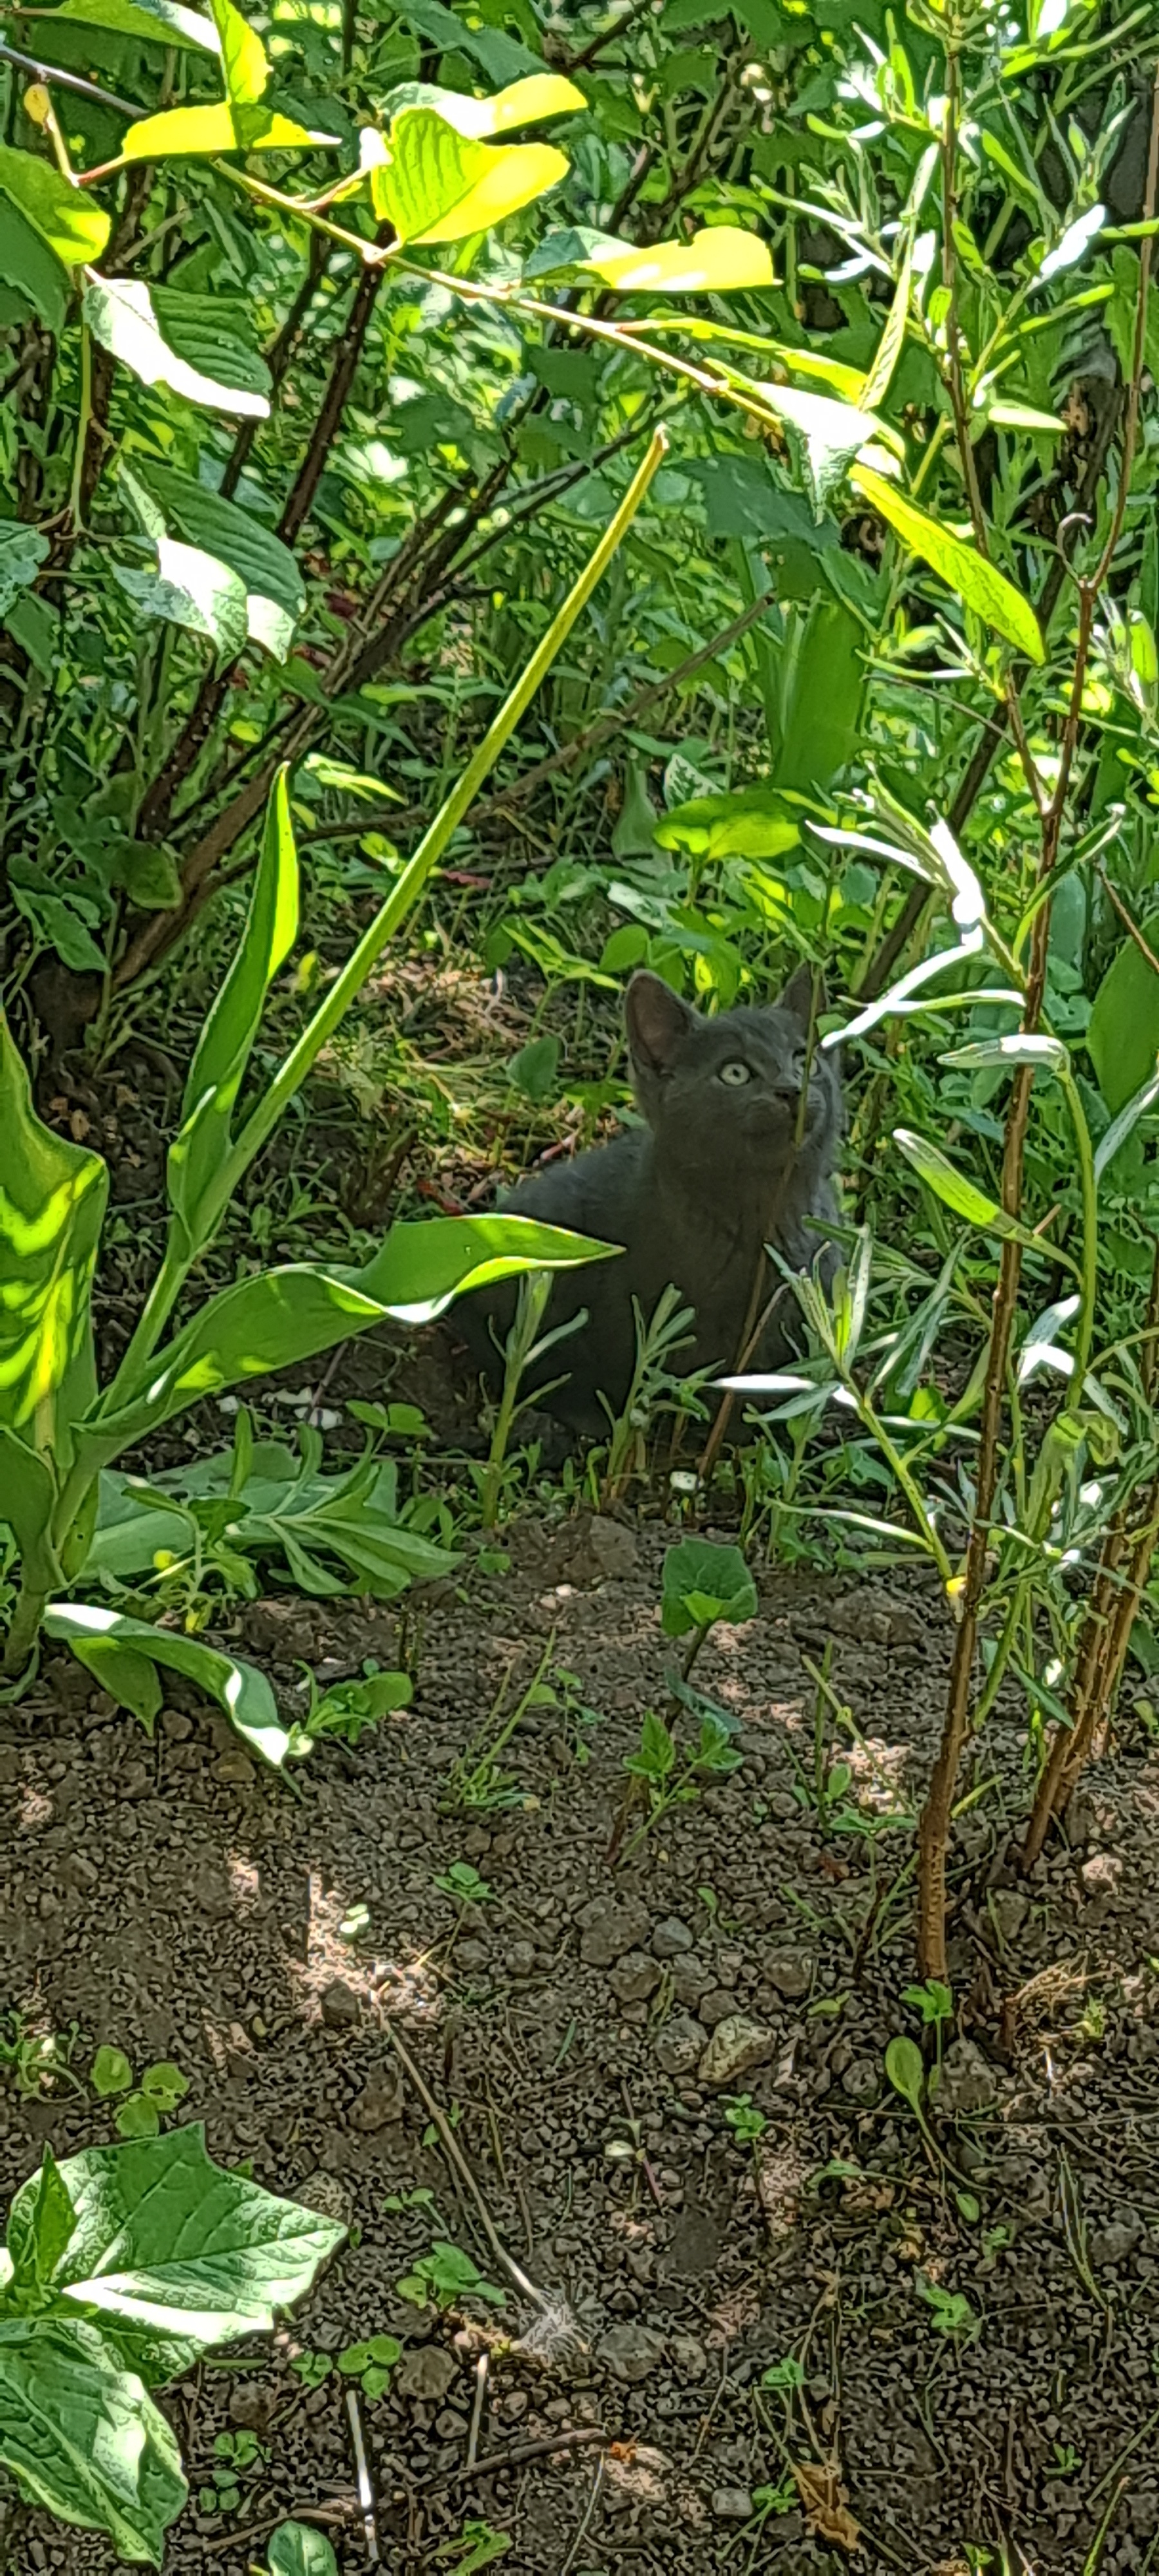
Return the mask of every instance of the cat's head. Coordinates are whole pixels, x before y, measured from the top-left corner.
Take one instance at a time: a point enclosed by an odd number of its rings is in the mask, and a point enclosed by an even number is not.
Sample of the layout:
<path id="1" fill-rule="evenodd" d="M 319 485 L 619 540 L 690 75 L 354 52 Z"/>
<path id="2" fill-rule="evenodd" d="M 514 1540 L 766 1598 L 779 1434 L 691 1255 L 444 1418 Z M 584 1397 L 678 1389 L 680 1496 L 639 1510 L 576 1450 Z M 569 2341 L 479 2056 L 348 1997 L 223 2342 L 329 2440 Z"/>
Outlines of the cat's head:
<path id="1" fill-rule="evenodd" d="M 780 1172 L 793 1156 L 808 1047 L 813 970 L 803 965 L 793 974 L 775 1003 L 763 1008 L 741 1007 L 706 1018 L 654 974 L 641 969 L 630 981 L 625 1006 L 627 1035 L 638 1102 L 669 1159 L 706 1179 L 718 1171 L 722 1183 Z M 811 1157 L 827 1158 L 836 1144 L 841 1122 L 841 1088 L 833 1060 L 814 1047 L 802 1144 Z"/>

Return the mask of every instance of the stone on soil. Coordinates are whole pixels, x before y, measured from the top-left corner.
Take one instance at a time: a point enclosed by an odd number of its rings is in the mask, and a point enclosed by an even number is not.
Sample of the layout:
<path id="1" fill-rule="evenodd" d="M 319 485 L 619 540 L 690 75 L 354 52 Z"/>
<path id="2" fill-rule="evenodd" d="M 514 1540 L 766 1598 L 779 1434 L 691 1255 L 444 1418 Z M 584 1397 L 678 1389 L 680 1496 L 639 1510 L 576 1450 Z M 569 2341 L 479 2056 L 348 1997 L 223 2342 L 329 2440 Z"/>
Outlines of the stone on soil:
<path id="1" fill-rule="evenodd" d="M 639 1898 L 599 1896 L 585 1906 L 579 1917 L 581 1929 L 580 1956 L 588 1964 L 599 1967 L 609 1967 L 626 1952 L 643 1947 L 650 1927 L 649 1911 Z"/>
<path id="2" fill-rule="evenodd" d="M 603 2336 L 596 2348 L 596 2358 L 619 2381 L 629 2384 L 640 2384 L 659 2367 L 665 2352 L 665 2340 L 660 2334 L 634 2322 L 624 2322 L 613 2327 Z"/>
<path id="3" fill-rule="evenodd" d="M 442 2402 L 458 2377 L 458 2367 L 453 2356 L 441 2346 L 429 2344 L 416 2347 L 407 2353 L 397 2371 L 394 2385 L 399 2394 L 412 2400 L 426 2402 Z"/>
<path id="4" fill-rule="evenodd" d="M 697 2066 L 706 2038 L 703 2026 L 686 2013 L 680 2013 L 672 2016 L 657 2037 L 655 2052 L 657 2060 L 663 2071 L 671 2076 L 679 2076 L 690 2072 Z"/>
<path id="5" fill-rule="evenodd" d="M 739 2013 L 733 2013 L 719 2023 L 712 2033 L 698 2066 L 698 2081 L 703 2085 L 715 2088 L 730 2086 L 740 2077 L 767 2060 L 775 2045 L 774 2034 L 766 2027 Z"/>

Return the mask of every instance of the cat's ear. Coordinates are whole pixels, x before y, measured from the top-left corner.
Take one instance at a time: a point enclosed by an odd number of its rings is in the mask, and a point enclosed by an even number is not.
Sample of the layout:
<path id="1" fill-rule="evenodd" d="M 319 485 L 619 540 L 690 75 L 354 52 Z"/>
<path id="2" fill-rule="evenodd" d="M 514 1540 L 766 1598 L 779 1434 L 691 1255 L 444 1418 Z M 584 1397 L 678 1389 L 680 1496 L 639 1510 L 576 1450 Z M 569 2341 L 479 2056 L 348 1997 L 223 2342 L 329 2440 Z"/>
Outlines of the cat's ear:
<path id="1" fill-rule="evenodd" d="M 795 1019 L 807 1034 L 812 1013 L 814 969 L 806 962 L 802 962 L 790 977 L 778 999 L 777 1007 Z M 817 984 L 816 1008 L 819 1013 L 827 1007 L 824 980 L 819 974 Z"/>
<path id="2" fill-rule="evenodd" d="M 696 1024 L 698 1015 L 656 973 L 640 969 L 632 977 L 625 997 L 625 1015 L 629 1049 L 634 1062 L 644 1073 L 666 1074 Z"/>

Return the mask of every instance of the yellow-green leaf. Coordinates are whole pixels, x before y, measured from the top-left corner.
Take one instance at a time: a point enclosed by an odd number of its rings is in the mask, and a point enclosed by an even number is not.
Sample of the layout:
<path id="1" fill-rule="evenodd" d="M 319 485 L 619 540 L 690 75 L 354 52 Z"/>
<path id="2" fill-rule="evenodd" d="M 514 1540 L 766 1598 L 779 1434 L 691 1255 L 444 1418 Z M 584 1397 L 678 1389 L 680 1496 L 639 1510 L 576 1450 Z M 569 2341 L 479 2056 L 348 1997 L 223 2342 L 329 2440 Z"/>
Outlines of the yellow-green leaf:
<path id="1" fill-rule="evenodd" d="M 176 353 L 162 335 L 148 285 L 140 279 L 106 279 L 92 277 L 84 293 L 84 315 L 98 343 L 131 368 L 145 384 L 163 384 L 186 399 L 233 416 L 268 417 L 269 405 L 265 395 L 215 380 Z"/>
<path id="2" fill-rule="evenodd" d="M 90 263 L 104 251 L 110 232 L 110 217 L 84 193 L 70 185 L 51 163 L 30 151 L 0 145 L 0 192 L 18 209 L 52 251 L 67 267 Z"/>
<path id="3" fill-rule="evenodd" d="M 1041 1250 L 1034 1235 L 957 1169 L 940 1150 L 915 1132 L 899 1127 L 893 1131 L 895 1143 L 928 1186 L 953 1211 L 975 1227 Z"/>
<path id="4" fill-rule="evenodd" d="M 252 105 L 261 99 L 268 84 L 271 67 L 261 40 L 230 0 L 211 0 L 212 13 L 220 41 L 222 65 L 228 99 L 236 105 Z"/>
<path id="5" fill-rule="evenodd" d="M 646 248 L 630 248 L 596 255 L 584 264 L 616 292 L 699 292 L 771 287 L 775 281 L 768 245 L 756 235 L 735 226 L 722 225 L 698 230 L 689 242 L 669 241 Z"/>
<path id="6" fill-rule="evenodd" d="M 564 154 L 544 144 L 499 148 L 463 135 L 430 108 L 406 108 L 392 121 L 386 159 L 371 171 L 375 212 L 393 225 L 401 241 L 419 243 L 449 242 L 484 232 L 558 183 L 570 168 Z"/>
<path id="7" fill-rule="evenodd" d="M 907 550 L 923 559 L 982 621 L 1019 648 L 1033 663 L 1042 664 L 1046 654 L 1034 609 L 1010 581 L 971 546 L 954 535 L 898 492 L 886 479 L 860 463 L 850 473 L 855 486 L 900 537 Z"/>
<path id="8" fill-rule="evenodd" d="M 912 237 L 907 241 L 894 295 L 879 345 L 860 395 L 861 404 L 868 411 L 874 410 L 886 397 L 904 342 L 909 310 L 912 264 Z"/>
<path id="9" fill-rule="evenodd" d="M 125 160 L 138 161 L 191 156 L 211 156 L 240 150 L 245 152 L 335 145 L 337 137 L 310 130 L 257 104 L 234 104 L 224 102 L 165 111 L 130 126 L 121 149 Z"/>
<path id="10" fill-rule="evenodd" d="M 181 5 L 181 0 L 62 0 L 62 4 L 51 12 L 52 22 L 88 26 L 164 47 L 171 45 L 180 50 L 202 50 L 216 55 L 220 44 L 214 25 L 198 11 Z"/>
<path id="11" fill-rule="evenodd" d="M 493 96 L 478 98 L 422 82 L 406 83 L 391 92 L 392 117 L 396 117 L 406 109 L 423 108 L 432 111 L 464 137 L 476 140 L 490 139 L 557 115 L 584 110 L 588 104 L 582 92 L 570 81 L 558 74 L 536 74 L 517 81 Z"/>

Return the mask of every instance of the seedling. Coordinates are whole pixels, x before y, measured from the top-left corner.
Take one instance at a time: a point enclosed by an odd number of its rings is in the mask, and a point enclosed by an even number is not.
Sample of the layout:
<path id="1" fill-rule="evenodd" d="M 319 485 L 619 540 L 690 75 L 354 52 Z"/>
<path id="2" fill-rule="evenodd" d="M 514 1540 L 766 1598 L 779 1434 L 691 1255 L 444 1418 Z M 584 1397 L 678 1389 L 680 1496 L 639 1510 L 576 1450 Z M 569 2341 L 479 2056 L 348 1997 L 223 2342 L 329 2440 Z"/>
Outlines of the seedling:
<path id="1" fill-rule="evenodd" d="M 681 1669 L 681 1679 L 687 1680 L 706 1639 L 715 1624 L 742 1625 L 757 1615 L 757 1591 L 739 1548 L 691 1538 L 677 1543 L 665 1556 L 662 1575 L 662 1625 L 665 1636 L 689 1638 Z"/>
<path id="2" fill-rule="evenodd" d="M 728 1725 L 720 1718 L 708 1715 L 702 1720 L 698 1744 L 689 1750 L 682 1749 L 664 1721 L 651 1710 L 644 1715 L 639 1751 L 624 1758 L 623 1768 L 631 1775 L 632 1784 L 614 1833 L 610 1856 L 614 1858 L 632 1806 L 642 1794 L 648 1801 L 648 1811 L 621 1854 L 625 1861 L 650 1831 L 677 1806 L 696 1800 L 706 1780 L 726 1777 L 737 1769 L 743 1758 L 733 1743 Z"/>
<path id="3" fill-rule="evenodd" d="M 981 2320 L 964 2293 L 950 2293 L 919 2274 L 915 2279 L 915 2293 L 931 2309 L 931 2323 L 935 2331 L 958 2343 L 973 2340 L 980 2331 Z"/>
<path id="4" fill-rule="evenodd" d="M 552 1654 L 555 1633 L 553 1629 L 538 1665 L 520 1698 L 504 1719 L 500 1715 L 510 1675 L 505 1675 L 482 1727 L 454 1765 L 446 1797 L 441 1803 L 443 1812 L 454 1810 L 482 1811 L 520 1807 L 526 1802 L 515 1775 L 502 1771 L 499 1758 L 530 1706 L 555 1705 L 555 1695 L 544 1679 Z"/>
<path id="5" fill-rule="evenodd" d="M 339 1938 L 352 1946 L 369 1938 L 372 1927 L 370 1908 L 363 1900 L 351 1905 L 338 1925 Z"/>
<path id="6" fill-rule="evenodd" d="M 601 1395 L 610 1426 L 606 1463 L 597 1493 L 601 1511 L 622 1498 L 635 1475 L 643 1473 L 647 1462 L 647 1443 L 652 1422 L 660 1409 L 690 1411 L 694 1402 L 692 1382 L 674 1376 L 671 1363 L 692 1338 L 695 1319 L 692 1310 L 681 1305 L 679 1291 L 671 1286 L 664 1290 L 647 1324 L 637 1299 L 632 1299 L 637 1349 L 632 1378 L 622 1410 L 616 1416 Z"/>
<path id="7" fill-rule="evenodd" d="M 486 2520 L 470 2520 L 465 2524 L 461 2534 L 439 2545 L 434 2552 L 435 2559 L 446 2564 L 455 2576 L 477 2576 L 477 2572 L 505 2554 L 512 2546 L 511 2536 L 496 2532 Z"/>
<path id="8" fill-rule="evenodd" d="M 474 2298 L 500 2309 L 506 2304 L 506 2291 L 484 2279 L 470 2256 L 452 2244 L 439 2240 L 432 2247 L 430 2254 L 417 2261 L 412 2271 L 397 2282 L 396 2287 L 399 2295 L 418 2307 L 433 2306 L 442 2311 L 458 2305 L 466 2298 Z"/>
<path id="9" fill-rule="evenodd" d="M 389 2386 L 393 2371 L 402 2355 L 402 2346 L 393 2336 L 382 2334 L 346 2347 L 337 2356 L 336 2368 L 343 2376 L 357 2380 L 365 2399 L 372 2401 L 382 2396 Z"/>
<path id="10" fill-rule="evenodd" d="M 941 2073 L 943 2028 L 954 2019 L 954 2003 L 951 1989 L 939 1980 L 930 1979 L 921 1985 L 911 1985 L 904 1990 L 902 2000 L 920 2013 L 923 2029 L 933 2029 L 935 2036 L 935 2067 L 930 2086 L 931 2092 L 935 2090 Z"/>
<path id="11" fill-rule="evenodd" d="M 205 2484 L 198 2491 L 199 2510 L 204 2514 L 229 2514 L 238 2510 L 242 2502 L 240 2480 L 242 2473 L 259 2465 L 267 2456 L 255 2432 L 244 2430 L 235 2433 L 223 2432 L 216 2437 L 213 2448 L 212 2484 Z"/>
<path id="12" fill-rule="evenodd" d="M 480 1521 L 485 1531 L 494 1528 L 500 1516 L 511 1430 L 520 1401 L 520 1389 L 526 1373 L 547 1351 L 578 1331 L 588 1321 L 586 1308 L 546 1333 L 541 1331 L 551 1292 L 553 1274 L 547 1269 L 529 1270 L 520 1281 L 514 1319 L 503 1345 L 503 1385 L 492 1430 L 488 1458 L 480 1480 Z M 535 1391 L 533 1401 L 539 1403 L 566 1381 L 567 1372 Z"/>
<path id="13" fill-rule="evenodd" d="M 30 2030 L 21 2014 L 11 2010 L 0 2020 L 0 2066 L 11 2068 L 18 2092 L 27 2099 L 50 2092 L 56 2082 L 63 2081 L 83 2096 L 84 2087 L 71 2070 L 71 2059 L 79 2033 L 79 2024 L 73 2023 L 67 2033 L 37 2033 Z"/>
<path id="14" fill-rule="evenodd" d="M 363 1665 L 363 1678 L 336 1683 L 320 1693 L 312 1673 L 308 1673 L 309 1705 L 305 1718 L 292 1729 L 290 1752 L 301 1757 L 320 1739 L 333 1736 L 355 1749 L 364 1731 L 376 1724 L 381 1717 L 408 1706 L 413 1698 L 413 1680 L 403 1671 L 381 1671 L 370 1658 Z"/>
<path id="15" fill-rule="evenodd" d="M 451 1863 L 446 1871 L 433 1877 L 432 1884 L 439 1891 L 454 1899 L 465 1907 L 471 1905 L 480 1906 L 495 1901 L 495 1891 L 471 1863 L 459 1860 Z"/>
<path id="16" fill-rule="evenodd" d="M 95 2055 L 88 2082 L 100 2099 L 110 2099 L 123 2092 L 127 2095 L 115 2114 L 115 2127 L 124 2139 L 141 2139 L 158 2135 L 164 2118 L 173 2112 L 189 2092 L 189 2082 L 172 2061 L 157 2061 L 144 2070 L 137 2090 L 128 2090 L 133 2084 L 133 2069 L 125 2053 L 114 2046 L 102 2046 Z"/>
<path id="17" fill-rule="evenodd" d="M 1043 2474 L 1045 2479 L 1072 2477 L 1082 2467 L 1082 2455 L 1070 2444 L 1057 2443 L 1052 2444 L 1053 2462 L 1044 2468 Z"/>
<path id="18" fill-rule="evenodd" d="M 321 2530 L 292 2520 L 279 2525 L 269 2541 L 266 2569 L 256 2572 L 256 2576 L 338 2576 L 337 2561 L 330 2541 Z"/>
<path id="19" fill-rule="evenodd" d="M 292 2358 L 290 2367 L 306 2388 L 312 2391 L 321 2386 L 329 2376 L 334 2366 L 333 2356 L 327 2352 L 305 2349 Z"/>
<path id="20" fill-rule="evenodd" d="M 740 2144 L 756 2145 L 767 2129 L 767 2118 L 753 2103 L 748 2093 L 738 2096 L 724 2097 L 721 2104 L 724 2121 Z"/>

